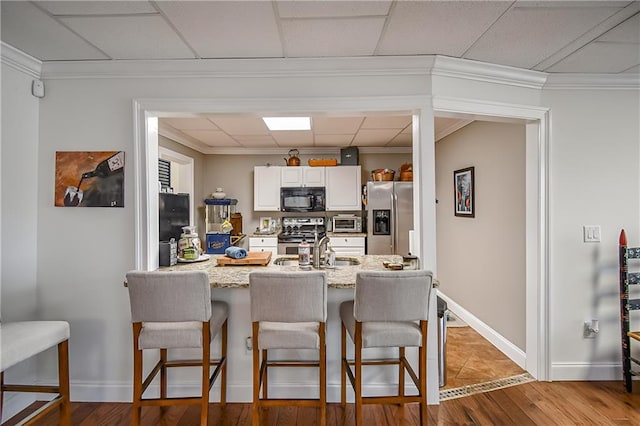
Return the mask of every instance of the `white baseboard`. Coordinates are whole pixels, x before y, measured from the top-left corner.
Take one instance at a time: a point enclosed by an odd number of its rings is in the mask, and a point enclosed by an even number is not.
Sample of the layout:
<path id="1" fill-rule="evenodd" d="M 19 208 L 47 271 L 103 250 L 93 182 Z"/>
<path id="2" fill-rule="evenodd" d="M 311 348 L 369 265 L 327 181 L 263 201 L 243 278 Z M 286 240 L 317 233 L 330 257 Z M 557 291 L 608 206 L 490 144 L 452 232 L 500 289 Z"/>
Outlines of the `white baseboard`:
<path id="1" fill-rule="evenodd" d="M 571 363 L 555 362 L 551 364 L 551 370 L 550 379 L 558 381 L 602 381 L 617 380 L 622 381 L 622 367 L 620 363 L 579 363 L 575 362 Z"/>
<path id="2" fill-rule="evenodd" d="M 438 290 L 438 296 L 447 302 L 447 308 L 476 331 L 509 358 L 522 368 L 526 370 L 526 353 L 505 338 L 475 316 Z"/>

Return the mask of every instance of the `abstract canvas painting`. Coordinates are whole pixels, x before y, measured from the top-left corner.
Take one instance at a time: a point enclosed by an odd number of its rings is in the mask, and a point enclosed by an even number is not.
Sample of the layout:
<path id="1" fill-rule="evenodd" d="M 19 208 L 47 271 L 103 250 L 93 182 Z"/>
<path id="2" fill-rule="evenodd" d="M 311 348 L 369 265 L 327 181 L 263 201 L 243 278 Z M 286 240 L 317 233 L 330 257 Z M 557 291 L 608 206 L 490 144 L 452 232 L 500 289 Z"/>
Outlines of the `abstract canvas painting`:
<path id="1" fill-rule="evenodd" d="M 55 178 L 55 206 L 66 207 L 124 207 L 124 151 L 57 151 L 56 155 Z"/>

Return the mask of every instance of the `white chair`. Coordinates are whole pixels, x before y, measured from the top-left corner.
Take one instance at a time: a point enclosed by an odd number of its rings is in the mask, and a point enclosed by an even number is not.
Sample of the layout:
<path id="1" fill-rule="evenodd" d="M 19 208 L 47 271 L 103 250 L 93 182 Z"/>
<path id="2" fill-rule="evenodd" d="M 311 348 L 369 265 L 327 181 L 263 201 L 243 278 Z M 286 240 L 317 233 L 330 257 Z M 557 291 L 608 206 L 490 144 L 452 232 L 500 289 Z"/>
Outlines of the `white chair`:
<path id="1" fill-rule="evenodd" d="M 27 418 L 23 420 L 21 424 L 33 424 L 55 408 L 60 407 L 60 416 L 59 425 L 71 425 L 68 348 L 68 340 L 70 336 L 69 324 L 64 321 L 25 321 L 23 322 L 13 322 L 0 324 L 0 422 L 2 418 L 2 405 L 4 392 L 27 392 L 50 393 L 55 395 L 54 399 L 45 404 Z M 5 384 L 4 379 L 5 370 L 54 346 L 57 346 L 58 356 L 58 386 L 13 384 Z"/>
<path id="2" fill-rule="evenodd" d="M 429 297 L 432 286 L 432 273 L 427 271 L 363 271 L 356 274 L 355 300 L 343 302 L 340 307 L 341 327 L 341 403 L 344 408 L 346 401 L 345 379 L 349 378 L 355 393 L 355 409 L 356 425 L 363 425 L 362 404 L 401 404 L 415 402 L 420 403 L 420 424 L 424 425 L 427 421 L 426 390 L 426 361 L 427 327 Z M 363 397 L 362 392 L 362 365 L 398 365 L 398 394 L 390 396 L 373 396 Z M 382 348 L 384 347 L 398 347 L 398 357 L 389 359 L 363 360 L 362 352 L 364 348 Z M 418 376 L 405 357 L 405 347 L 418 347 Z M 417 395 L 404 395 L 405 370 L 410 375 L 418 391 Z M 346 339 L 347 331 L 354 344 L 354 360 L 347 360 Z"/>
<path id="3" fill-rule="evenodd" d="M 208 273 L 201 271 L 191 271 L 153 272 L 131 271 L 126 276 L 130 298 L 133 335 L 134 369 L 132 425 L 140 425 L 141 406 L 159 406 L 197 404 L 201 406 L 200 425 L 206 425 L 208 421 L 208 409 L 210 389 L 218 376 L 221 376 L 220 401 L 222 407 L 226 402 L 226 369 L 228 304 L 221 302 L 212 302 Z M 201 367 L 201 395 L 197 397 L 167 397 L 167 367 Z M 199 348 L 203 351 L 200 359 L 182 360 L 167 360 L 167 349 Z M 143 352 L 147 349 L 160 349 L 160 359 L 143 382 Z M 143 394 L 158 373 L 160 373 L 160 398 L 144 398 Z M 221 336 L 221 355 L 219 359 L 210 359 L 210 345 L 220 330 Z M 216 366 L 212 375 L 210 371 L 212 365 Z"/>
<path id="4" fill-rule="evenodd" d="M 257 426 L 260 422 L 260 412 L 262 407 L 282 406 L 305 406 L 320 407 L 320 426 L 326 425 L 326 346 L 325 341 L 327 309 L 327 287 L 326 274 L 321 271 L 274 272 L 252 272 L 249 276 L 250 288 L 253 352 L 253 404 L 252 425 Z M 319 367 L 319 399 L 277 399 L 268 397 L 268 371 L 269 367 Z M 314 349 L 319 351 L 319 361 L 295 361 L 269 360 L 267 352 L 272 349 Z M 260 351 L 263 357 L 260 361 Z"/>

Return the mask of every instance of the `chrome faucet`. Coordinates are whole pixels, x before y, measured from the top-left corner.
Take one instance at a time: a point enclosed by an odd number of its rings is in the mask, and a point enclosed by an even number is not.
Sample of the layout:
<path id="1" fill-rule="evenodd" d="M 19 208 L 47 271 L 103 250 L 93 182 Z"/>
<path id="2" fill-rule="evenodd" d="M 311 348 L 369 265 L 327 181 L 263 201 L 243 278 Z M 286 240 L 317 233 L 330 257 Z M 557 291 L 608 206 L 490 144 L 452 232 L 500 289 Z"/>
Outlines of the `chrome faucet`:
<path id="1" fill-rule="evenodd" d="M 313 268 L 318 269 L 320 268 L 321 253 L 325 253 L 326 247 L 330 240 L 329 236 L 324 236 L 318 241 L 317 234 L 317 230 L 314 234 L 313 260 Z"/>

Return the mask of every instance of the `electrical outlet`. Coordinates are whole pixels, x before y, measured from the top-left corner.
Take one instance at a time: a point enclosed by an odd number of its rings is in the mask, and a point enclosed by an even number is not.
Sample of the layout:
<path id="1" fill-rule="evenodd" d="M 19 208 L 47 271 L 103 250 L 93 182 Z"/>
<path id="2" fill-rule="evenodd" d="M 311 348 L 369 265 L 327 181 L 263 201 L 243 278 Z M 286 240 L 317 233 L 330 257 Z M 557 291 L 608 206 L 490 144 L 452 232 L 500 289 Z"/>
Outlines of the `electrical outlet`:
<path id="1" fill-rule="evenodd" d="M 586 338 L 595 338 L 599 332 L 599 322 L 596 318 L 592 320 L 584 322 L 583 337 Z"/>
<path id="2" fill-rule="evenodd" d="M 583 225 L 583 238 L 584 242 L 601 242 L 601 231 L 599 225 Z"/>
<path id="3" fill-rule="evenodd" d="M 247 336 L 245 340 L 245 349 L 246 349 L 245 353 L 247 354 L 251 353 L 253 348 L 252 345 L 252 338 L 251 336 Z"/>

